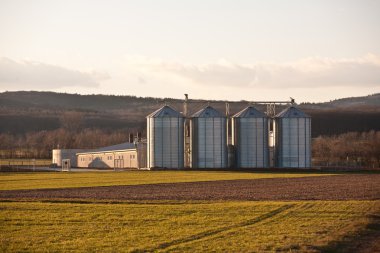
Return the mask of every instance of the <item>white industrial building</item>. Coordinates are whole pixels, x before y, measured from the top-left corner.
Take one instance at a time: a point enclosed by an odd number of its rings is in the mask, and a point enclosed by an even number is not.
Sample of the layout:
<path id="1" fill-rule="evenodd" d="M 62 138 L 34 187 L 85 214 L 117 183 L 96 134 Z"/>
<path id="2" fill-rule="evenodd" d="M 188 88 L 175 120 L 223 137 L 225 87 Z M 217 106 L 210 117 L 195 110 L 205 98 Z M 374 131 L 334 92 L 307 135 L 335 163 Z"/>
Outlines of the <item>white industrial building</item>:
<path id="1" fill-rule="evenodd" d="M 76 154 L 77 158 L 77 167 L 82 168 L 146 168 L 146 161 L 145 157 L 146 151 L 146 143 L 139 143 L 135 144 L 126 142 L 121 144 L 116 145 L 97 149 L 92 151 L 84 152 L 79 152 Z"/>
<path id="2" fill-rule="evenodd" d="M 146 168 L 146 142 L 133 143 L 127 142 L 116 145 L 95 149 L 88 150 L 82 149 L 54 149 L 52 155 L 53 155 L 52 160 L 53 164 L 60 167 L 62 166 L 62 161 L 69 159 L 70 161 L 71 167 L 86 168 L 125 168 Z"/>
<path id="3" fill-rule="evenodd" d="M 62 160 L 70 160 L 70 163 L 72 167 L 77 167 L 77 158 L 76 154 L 80 152 L 82 152 L 91 151 L 88 149 L 53 149 L 52 152 L 52 164 L 56 166 L 61 167 L 62 165 Z"/>

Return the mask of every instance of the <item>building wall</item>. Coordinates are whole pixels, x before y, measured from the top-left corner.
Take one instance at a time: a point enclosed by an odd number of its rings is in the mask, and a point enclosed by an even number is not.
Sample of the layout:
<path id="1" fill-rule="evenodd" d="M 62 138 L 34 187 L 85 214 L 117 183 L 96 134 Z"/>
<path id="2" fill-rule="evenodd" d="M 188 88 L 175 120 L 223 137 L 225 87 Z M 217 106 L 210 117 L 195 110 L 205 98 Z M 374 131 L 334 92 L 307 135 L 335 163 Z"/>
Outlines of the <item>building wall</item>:
<path id="1" fill-rule="evenodd" d="M 52 164 L 55 164 L 60 167 L 61 165 L 62 167 L 62 160 L 65 159 L 70 159 L 71 167 L 77 167 L 77 162 L 76 153 L 80 152 L 84 152 L 87 150 L 81 149 L 53 149 L 52 152 Z"/>
<path id="2" fill-rule="evenodd" d="M 131 150 L 119 151 L 112 151 L 100 152 L 80 154 L 77 155 L 78 167 L 85 168 L 138 168 L 138 153 L 136 149 L 129 149 Z"/>
<path id="3" fill-rule="evenodd" d="M 120 168 L 138 168 L 138 162 L 137 151 L 135 150 L 131 150 L 133 151 L 117 152 L 115 154 L 115 167 Z"/>

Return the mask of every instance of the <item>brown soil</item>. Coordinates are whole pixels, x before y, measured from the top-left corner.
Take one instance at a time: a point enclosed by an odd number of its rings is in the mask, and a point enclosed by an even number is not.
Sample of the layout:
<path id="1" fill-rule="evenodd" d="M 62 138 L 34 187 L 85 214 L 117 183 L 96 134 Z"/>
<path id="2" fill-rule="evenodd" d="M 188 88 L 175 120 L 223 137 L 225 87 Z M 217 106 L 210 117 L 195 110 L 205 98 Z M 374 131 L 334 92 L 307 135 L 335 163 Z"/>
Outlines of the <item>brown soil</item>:
<path id="1" fill-rule="evenodd" d="M 237 180 L 160 184 L 141 185 L 75 188 L 49 189 L 0 191 L 0 198 L 5 199 L 13 199 L 17 198 L 28 199 L 89 199 L 112 200 L 371 200 L 380 199 L 380 174 L 346 174 L 346 175 L 291 178 L 281 178 L 246 180 Z"/>

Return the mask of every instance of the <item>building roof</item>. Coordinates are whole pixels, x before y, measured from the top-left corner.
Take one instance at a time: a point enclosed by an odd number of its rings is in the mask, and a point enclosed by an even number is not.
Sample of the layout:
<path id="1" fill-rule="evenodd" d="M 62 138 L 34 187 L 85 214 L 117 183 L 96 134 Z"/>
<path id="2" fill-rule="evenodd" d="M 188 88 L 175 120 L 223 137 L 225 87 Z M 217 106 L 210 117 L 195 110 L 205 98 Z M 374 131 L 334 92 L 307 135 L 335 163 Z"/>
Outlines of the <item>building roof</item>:
<path id="1" fill-rule="evenodd" d="M 196 118 L 203 118 L 224 117 L 223 114 L 218 111 L 210 106 L 208 106 L 204 108 L 193 114 L 191 117 Z"/>
<path id="2" fill-rule="evenodd" d="M 268 116 L 262 112 L 258 110 L 255 107 L 251 106 L 246 107 L 246 108 L 232 116 L 235 118 L 239 117 L 240 118 L 265 118 Z"/>
<path id="3" fill-rule="evenodd" d="M 109 151 L 118 150 L 133 149 L 135 148 L 135 144 L 133 143 L 126 142 L 124 143 L 123 143 L 115 145 L 99 148 L 94 151 L 96 152 L 100 152 Z"/>
<path id="4" fill-rule="evenodd" d="M 293 106 L 292 106 L 285 109 L 275 116 L 275 118 L 310 118 L 310 116 L 297 108 Z"/>
<path id="5" fill-rule="evenodd" d="M 83 152 L 79 152 L 76 154 L 83 154 L 98 153 L 114 151 L 118 151 L 132 149 L 136 149 L 136 147 L 134 143 L 125 142 L 120 144 L 109 146 L 96 149 L 90 150 Z"/>
<path id="6" fill-rule="evenodd" d="M 165 105 L 147 116 L 147 117 L 151 118 L 164 117 L 174 117 L 178 118 L 179 117 L 183 117 L 183 115 L 169 106 L 167 105 Z"/>

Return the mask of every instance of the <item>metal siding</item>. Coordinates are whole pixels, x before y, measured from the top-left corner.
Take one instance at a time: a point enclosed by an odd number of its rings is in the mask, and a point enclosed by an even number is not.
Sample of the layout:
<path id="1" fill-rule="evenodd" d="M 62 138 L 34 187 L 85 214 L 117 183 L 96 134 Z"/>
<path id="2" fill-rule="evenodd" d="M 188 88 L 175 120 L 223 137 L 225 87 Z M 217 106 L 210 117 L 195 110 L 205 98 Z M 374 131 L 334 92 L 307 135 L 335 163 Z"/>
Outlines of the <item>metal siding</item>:
<path id="1" fill-rule="evenodd" d="M 217 117 L 211 117 L 209 118 L 192 118 L 192 134 L 195 134 L 192 137 L 192 152 L 193 156 L 192 163 L 193 168 L 227 168 L 227 153 L 226 126 L 226 122 L 225 118 Z"/>
<path id="2" fill-rule="evenodd" d="M 148 167 L 153 168 L 157 167 L 162 168 L 172 168 L 179 169 L 183 168 L 184 164 L 183 141 L 183 118 L 177 117 L 155 117 L 151 118 L 147 117 L 147 130 L 148 134 L 147 135 L 148 139 L 147 152 L 148 157 L 147 158 Z"/>
<path id="3" fill-rule="evenodd" d="M 160 166 L 160 167 L 167 168 L 172 168 L 171 165 L 171 154 L 170 150 L 172 142 L 171 138 L 172 136 L 172 130 L 170 124 L 171 118 L 160 118 L 161 122 L 161 134 L 156 137 L 160 137 L 156 139 L 161 140 L 160 144 L 161 143 L 162 143 L 160 152 L 159 153 L 162 158 L 162 162 Z"/>
<path id="4" fill-rule="evenodd" d="M 287 118 L 275 118 L 276 128 L 276 166 L 279 167 L 304 168 L 309 168 L 311 165 L 311 134 L 310 132 L 311 122 L 310 118 L 297 117 L 293 117 Z"/>
<path id="5" fill-rule="evenodd" d="M 235 117 L 233 121 L 235 131 L 233 132 L 237 156 L 237 168 L 259 168 L 268 167 L 269 148 L 268 147 L 268 118 L 245 118 Z"/>
<path id="6" fill-rule="evenodd" d="M 310 168 L 311 166 L 311 118 L 307 118 L 306 120 L 306 124 L 305 129 L 306 129 L 305 144 L 306 152 L 306 158 L 305 156 L 306 163 L 305 167 Z"/>
<path id="7" fill-rule="evenodd" d="M 196 168 L 197 168 L 199 161 L 199 140 L 198 136 L 199 136 L 198 120 L 197 118 L 193 118 L 190 122 L 191 128 L 191 139 L 190 137 L 191 143 L 191 167 Z"/>
<path id="8" fill-rule="evenodd" d="M 152 149 L 153 154 L 152 156 L 154 161 L 152 167 L 163 167 L 163 145 L 164 145 L 163 141 L 162 122 L 162 118 L 153 118 L 151 119 L 154 123 L 153 134 L 153 151 Z"/>
<path id="9" fill-rule="evenodd" d="M 299 130 L 298 141 L 298 167 L 306 167 L 306 147 L 305 143 L 306 137 L 306 118 L 299 118 L 298 125 Z"/>

